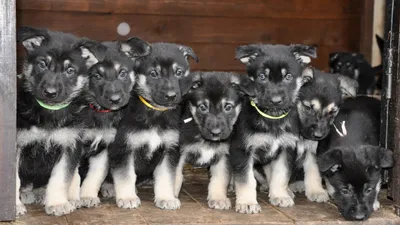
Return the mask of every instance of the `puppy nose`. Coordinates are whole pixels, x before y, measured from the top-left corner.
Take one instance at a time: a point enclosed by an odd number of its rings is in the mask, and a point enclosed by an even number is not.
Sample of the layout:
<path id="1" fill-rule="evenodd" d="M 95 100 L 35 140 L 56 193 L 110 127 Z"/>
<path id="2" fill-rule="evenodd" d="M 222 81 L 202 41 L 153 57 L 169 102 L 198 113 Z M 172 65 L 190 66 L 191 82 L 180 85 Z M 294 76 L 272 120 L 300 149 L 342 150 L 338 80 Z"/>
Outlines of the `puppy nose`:
<path id="1" fill-rule="evenodd" d="M 43 93 L 45 97 L 52 99 L 56 97 L 57 96 L 57 92 L 56 88 L 50 87 L 49 88 L 45 88 L 44 92 Z"/>
<path id="2" fill-rule="evenodd" d="M 212 128 L 214 129 L 210 129 L 212 130 L 210 131 L 212 135 L 216 136 L 220 134 L 221 134 L 222 130 L 219 128 Z"/>
<path id="3" fill-rule="evenodd" d="M 275 105 L 279 105 L 281 102 L 282 104 L 283 98 L 280 96 L 273 96 L 270 101 L 271 103 Z"/>
<path id="4" fill-rule="evenodd" d="M 118 104 L 121 100 L 121 96 L 117 94 L 115 94 L 111 96 L 110 101 L 112 104 Z"/>
<path id="5" fill-rule="evenodd" d="M 165 98 L 169 101 L 174 101 L 175 100 L 177 96 L 176 92 L 167 92 L 167 95 L 166 93 Z"/>

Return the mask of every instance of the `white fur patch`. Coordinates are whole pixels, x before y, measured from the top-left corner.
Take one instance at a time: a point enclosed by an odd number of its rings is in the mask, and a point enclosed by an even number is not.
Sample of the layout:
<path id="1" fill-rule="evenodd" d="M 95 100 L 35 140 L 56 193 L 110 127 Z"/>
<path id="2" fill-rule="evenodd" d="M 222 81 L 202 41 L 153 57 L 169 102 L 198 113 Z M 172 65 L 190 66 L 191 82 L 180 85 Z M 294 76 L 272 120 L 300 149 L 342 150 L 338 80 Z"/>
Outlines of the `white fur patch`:
<path id="1" fill-rule="evenodd" d="M 271 176 L 269 194 L 271 204 L 276 205 L 282 207 L 289 207 L 294 205 L 294 201 L 288 191 L 289 179 L 290 178 L 289 173 L 289 169 L 287 163 L 287 153 L 283 150 L 276 160 L 272 161 L 271 164 L 272 171 Z"/>
<path id="2" fill-rule="evenodd" d="M 98 144 L 102 141 L 106 143 L 107 145 L 114 141 L 114 140 L 116 133 L 116 129 L 114 128 L 110 128 L 108 129 L 86 129 L 81 133 L 83 133 L 82 136 L 83 141 L 92 141 L 91 148 L 91 150 L 97 150 Z"/>
<path id="3" fill-rule="evenodd" d="M 217 201 L 226 200 L 227 198 L 227 191 L 230 180 L 230 174 L 228 168 L 228 164 L 226 156 L 223 156 L 218 162 L 210 167 L 211 178 L 208 187 L 208 195 L 207 199 L 208 199 L 210 204 L 213 201 Z M 228 205 L 216 206 L 214 206 L 215 208 L 220 209 L 227 209 L 231 207 L 230 205 L 230 201 L 228 199 Z"/>
<path id="4" fill-rule="evenodd" d="M 320 111 L 321 109 L 321 102 L 317 99 L 313 99 L 311 102 L 312 105 L 314 110 L 316 111 Z"/>
<path id="5" fill-rule="evenodd" d="M 79 136 L 79 131 L 78 129 L 66 128 L 62 128 L 53 131 L 49 133 L 49 137 L 48 137 L 46 145 L 47 150 L 50 146 L 51 142 L 53 142 L 60 145 L 64 147 L 71 147 L 75 148 L 76 141 L 78 140 Z"/>
<path id="6" fill-rule="evenodd" d="M 155 195 L 154 199 L 155 205 L 159 208 L 163 209 L 174 210 L 180 208 L 181 204 L 179 200 L 175 196 L 175 175 L 170 165 L 168 156 L 164 156 L 161 163 L 155 168 L 154 175 L 154 195 Z"/>
<path id="7" fill-rule="evenodd" d="M 51 206 L 63 205 L 68 203 L 68 197 L 70 182 L 70 180 L 67 180 L 67 169 L 68 171 L 67 155 L 63 154 L 60 160 L 53 168 L 46 190 L 45 205 L 46 207 Z"/>
<path id="8" fill-rule="evenodd" d="M 257 185 L 256 181 L 254 177 L 253 169 L 253 165 L 252 158 L 250 158 L 249 168 L 246 168 L 247 171 L 244 171 L 248 180 L 243 182 L 238 182 L 236 178 L 235 179 L 236 204 L 251 205 L 258 204 L 257 199 L 256 187 Z"/>
<path id="9" fill-rule="evenodd" d="M 86 58 L 86 64 L 85 64 L 87 68 L 89 68 L 96 64 L 97 62 L 98 64 L 98 60 L 92 52 L 88 49 L 84 47 L 81 47 L 81 55 L 85 60 Z"/>
<path id="10" fill-rule="evenodd" d="M 41 36 L 37 36 L 35 37 L 34 37 L 27 39 L 22 42 L 23 46 L 29 51 L 32 51 L 37 47 L 41 46 L 42 43 L 45 38 L 46 37 Z"/>
<path id="11" fill-rule="evenodd" d="M 121 51 L 124 52 L 130 52 L 131 50 L 131 46 L 130 45 L 125 43 L 121 43 L 120 48 Z"/>
<path id="12" fill-rule="evenodd" d="M 102 152 L 95 156 L 90 158 L 89 161 L 89 169 L 86 177 L 82 184 L 80 193 L 80 197 L 83 198 L 96 198 L 98 197 L 98 193 L 103 182 L 108 172 L 108 155 L 107 150 L 103 150 Z"/>
<path id="13" fill-rule="evenodd" d="M 116 71 L 120 71 L 119 70 L 121 66 L 119 63 L 114 62 L 114 68 Z"/>
<path id="14" fill-rule="evenodd" d="M 135 171 L 134 166 L 133 153 L 128 156 L 127 168 L 121 168 L 121 169 L 117 171 L 113 171 L 114 186 L 115 190 L 116 197 L 117 203 L 119 199 L 120 200 L 137 199 L 136 190 L 135 186 L 137 177 Z"/>
<path id="15" fill-rule="evenodd" d="M 269 147 L 271 148 L 267 149 L 269 154 L 268 156 L 270 157 L 274 156 L 276 152 L 280 146 L 293 147 L 295 147 L 297 142 L 299 139 L 298 137 L 292 134 L 286 133 L 284 133 L 278 137 L 270 135 L 266 133 L 255 133 L 247 136 L 245 140 L 246 149 L 263 148 Z"/>
<path id="16" fill-rule="evenodd" d="M 186 145 L 182 146 L 182 150 L 185 154 L 190 153 L 195 153 L 200 154 L 200 156 L 197 160 L 197 163 L 201 165 L 202 164 L 206 164 L 210 162 L 216 155 L 225 155 L 229 154 L 229 145 L 224 143 L 219 144 L 217 147 L 208 144 L 204 142 L 198 142 L 194 144 Z"/>

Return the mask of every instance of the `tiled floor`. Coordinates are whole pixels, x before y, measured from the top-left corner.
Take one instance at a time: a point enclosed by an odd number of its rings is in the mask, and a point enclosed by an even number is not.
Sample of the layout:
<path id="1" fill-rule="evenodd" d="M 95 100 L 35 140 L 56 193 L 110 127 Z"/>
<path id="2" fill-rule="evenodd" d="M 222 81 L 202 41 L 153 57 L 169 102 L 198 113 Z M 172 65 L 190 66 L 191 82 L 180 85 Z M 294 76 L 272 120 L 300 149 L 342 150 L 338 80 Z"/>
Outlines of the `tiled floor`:
<path id="1" fill-rule="evenodd" d="M 2 225 L 10 224 L 27 225 L 45 224 L 76 225 L 91 225 L 110 224 L 114 225 L 125 224 L 275 224 L 316 224 L 320 225 L 335 224 L 353 224 L 342 219 L 333 203 L 313 203 L 308 201 L 304 195 L 297 194 L 295 202 L 297 204 L 291 208 L 280 208 L 271 206 L 268 202 L 268 196 L 264 193 L 259 193 L 258 198 L 263 210 L 261 214 L 251 215 L 238 214 L 233 209 L 225 211 L 212 210 L 207 207 L 206 197 L 207 195 L 207 176 L 205 172 L 201 170 L 191 170 L 192 172 L 187 171 L 186 181 L 183 187 L 180 197 L 182 204 L 182 209 L 175 211 L 165 211 L 154 207 L 152 200 L 153 197 L 151 188 L 140 189 L 138 194 L 142 201 L 142 206 L 134 210 L 121 209 L 116 206 L 114 200 L 110 199 L 103 199 L 101 207 L 93 209 L 80 209 L 67 216 L 57 217 L 45 215 L 42 207 L 36 205 L 28 206 L 29 213 L 25 216 L 23 216 L 13 223 L 0 223 Z M 400 217 L 395 216 L 389 200 L 381 200 L 383 208 L 373 214 L 369 220 L 358 224 L 384 225 L 385 224 L 400 224 Z M 229 194 L 233 204 L 234 202 L 234 194 Z"/>

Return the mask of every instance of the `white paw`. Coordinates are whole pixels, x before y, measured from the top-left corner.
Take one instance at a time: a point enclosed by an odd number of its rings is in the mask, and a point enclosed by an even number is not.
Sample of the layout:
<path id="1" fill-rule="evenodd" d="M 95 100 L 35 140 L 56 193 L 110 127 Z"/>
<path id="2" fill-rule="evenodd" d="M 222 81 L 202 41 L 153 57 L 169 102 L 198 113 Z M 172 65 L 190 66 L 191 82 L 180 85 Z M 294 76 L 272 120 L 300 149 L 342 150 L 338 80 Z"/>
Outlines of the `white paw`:
<path id="1" fill-rule="evenodd" d="M 270 203 L 275 206 L 284 207 L 290 207 L 294 205 L 294 200 L 288 195 L 286 196 L 278 196 L 270 197 Z"/>
<path id="2" fill-rule="evenodd" d="M 174 199 L 168 200 L 155 200 L 155 203 L 156 207 L 161 208 L 159 209 L 174 210 L 179 209 L 181 207 L 181 203 L 179 199 L 175 198 Z"/>
<path id="3" fill-rule="evenodd" d="M 306 191 L 306 194 L 305 194 L 310 201 L 319 202 L 327 202 L 329 200 L 329 196 L 326 190 L 322 189 L 323 190 L 311 191 Z"/>
<path id="4" fill-rule="evenodd" d="M 214 200 L 208 200 L 208 206 L 213 209 L 226 210 L 230 209 L 231 207 L 231 202 L 229 198 L 224 198 L 226 199 Z"/>
<path id="5" fill-rule="evenodd" d="M 30 192 L 20 192 L 20 198 L 22 203 L 25 204 L 31 204 L 35 203 L 35 194 L 33 192 L 29 191 Z"/>
<path id="6" fill-rule="evenodd" d="M 101 193 L 103 197 L 107 198 L 111 198 L 115 197 L 115 194 L 114 185 L 109 183 L 104 183 L 101 187 Z"/>
<path id="7" fill-rule="evenodd" d="M 373 210 L 376 211 L 379 209 L 380 209 L 380 202 L 376 200 L 375 200 L 373 204 Z"/>
<path id="8" fill-rule="evenodd" d="M 256 203 L 257 204 L 240 204 L 236 203 L 235 211 L 239 213 L 248 214 L 257 214 L 261 212 L 261 207 L 260 205 Z"/>
<path id="9" fill-rule="evenodd" d="M 118 206 L 118 207 L 126 209 L 133 209 L 138 208 L 141 204 L 141 202 L 139 198 L 137 196 L 136 198 L 128 199 L 118 199 L 116 202 Z"/>
<path id="10" fill-rule="evenodd" d="M 80 199 L 71 199 L 73 200 L 69 200 L 69 201 L 73 206 L 75 209 L 78 209 L 82 207 L 82 203 Z"/>
<path id="11" fill-rule="evenodd" d="M 45 206 L 45 212 L 49 215 L 61 216 L 64 215 L 68 214 L 74 211 L 75 209 L 75 207 L 69 201 L 64 204 L 49 206 Z"/>
<path id="12" fill-rule="evenodd" d="M 81 197 L 81 201 L 80 201 L 82 206 L 85 207 L 89 208 L 96 207 L 100 205 L 100 199 L 97 197 Z"/>
<path id="13" fill-rule="evenodd" d="M 303 181 L 297 181 L 289 184 L 289 189 L 295 193 L 303 193 L 305 190 L 305 186 Z"/>
<path id="14" fill-rule="evenodd" d="M 25 206 L 21 203 L 19 205 L 17 202 L 16 209 L 16 216 L 25 215 L 27 212 L 27 210 Z"/>
<path id="15" fill-rule="evenodd" d="M 294 192 L 290 189 L 288 187 L 287 191 L 288 195 L 293 199 L 295 198 L 295 196 Z"/>
<path id="16" fill-rule="evenodd" d="M 34 189 L 33 192 L 35 196 L 35 203 L 37 204 L 44 205 L 45 203 L 45 188 L 37 188 L 39 189 Z"/>

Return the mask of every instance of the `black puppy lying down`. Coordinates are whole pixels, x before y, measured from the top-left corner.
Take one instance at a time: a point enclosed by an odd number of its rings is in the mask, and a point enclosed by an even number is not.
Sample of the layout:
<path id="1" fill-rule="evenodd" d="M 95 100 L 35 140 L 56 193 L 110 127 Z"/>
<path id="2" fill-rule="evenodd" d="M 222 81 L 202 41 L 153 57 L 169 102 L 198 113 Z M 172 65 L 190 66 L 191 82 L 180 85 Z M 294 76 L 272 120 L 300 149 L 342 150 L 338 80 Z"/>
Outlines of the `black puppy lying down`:
<path id="1" fill-rule="evenodd" d="M 341 214 L 348 220 L 364 220 L 368 219 L 373 210 L 377 210 L 380 206 L 377 198 L 379 193 L 381 180 L 381 169 L 393 167 L 393 155 L 391 151 L 378 146 L 379 128 L 379 109 L 380 101 L 373 98 L 365 97 L 358 97 L 355 99 L 350 99 L 346 100 L 334 122 L 334 129 L 331 133 L 325 140 L 321 141 L 318 147 L 318 162 L 319 168 L 326 182 L 328 192 L 333 198 L 338 207 Z"/>
<path id="2" fill-rule="evenodd" d="M 211 177 L 208 189 L 208 204 L 210 208 L 221 209 L 228 209 L 232 206 L 230 200 L 227 196 L 227 189 L 230 177 L 230 171 L 228 162 L 229 146 L 229 139 L 237 119 L 240 113 L 243 95 L 254 95 L 252 88 L 252 82 L 247 76 L 234 74 L 225 72 L 209 72 L 201 73 L 192 73 L 199 87 L 189 92 L 186 110 L 184 119 L 184 124 L 181 129 L 180 142 L 180 151 L 181 153 L 177 169 L 177 174 L 175 186 L 175 195 L 178 197 L 183 179 L 182 169 L 185 163 L 189 163 L 195 166 L 210 167 L 210 171 Z"/>

